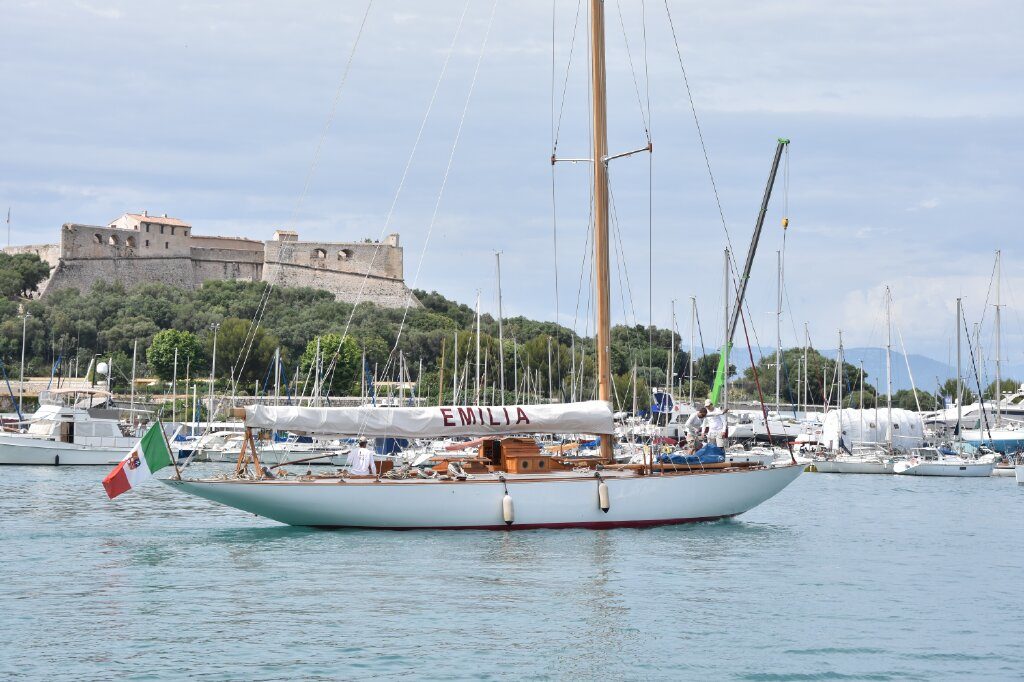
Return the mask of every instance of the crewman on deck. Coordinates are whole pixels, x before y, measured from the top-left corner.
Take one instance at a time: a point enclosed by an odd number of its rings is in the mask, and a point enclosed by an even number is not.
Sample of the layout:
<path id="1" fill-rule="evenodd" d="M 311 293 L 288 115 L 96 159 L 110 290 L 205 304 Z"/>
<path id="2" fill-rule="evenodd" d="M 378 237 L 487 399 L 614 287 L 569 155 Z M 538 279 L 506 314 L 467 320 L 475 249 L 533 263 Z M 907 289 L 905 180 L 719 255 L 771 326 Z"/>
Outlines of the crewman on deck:
<path id="1" fill-rule="evenodd" d="M 704 422 L 705 428 L 705 432 L 708 442 L 713 442 L 719 447 L 725 449 L 728 445 L 728 423 L 726 415 L 727 410 L 717 409 L 712 406 Z M 707 406 L 711 401 L 708 401 L 704 404 Z"/>
<path id="2" fill-rule="evenodd" d="M 353 454 L 352 463 L 350 467 L 350 474 L 360 476 L 376 475 L 374 456 L 374 452 L 367 447 L 367 438 L 360 438 L 358 442 L 358 448 Z"/>
<path id="3" fill-rule="evenodd" d="M 685 423 L 685 427 L 688 437 L 691 453 L 695 453 L 699 449 L 704 421 L 707 416 L 707 409 L 702 407 L 690 416 Z"/>

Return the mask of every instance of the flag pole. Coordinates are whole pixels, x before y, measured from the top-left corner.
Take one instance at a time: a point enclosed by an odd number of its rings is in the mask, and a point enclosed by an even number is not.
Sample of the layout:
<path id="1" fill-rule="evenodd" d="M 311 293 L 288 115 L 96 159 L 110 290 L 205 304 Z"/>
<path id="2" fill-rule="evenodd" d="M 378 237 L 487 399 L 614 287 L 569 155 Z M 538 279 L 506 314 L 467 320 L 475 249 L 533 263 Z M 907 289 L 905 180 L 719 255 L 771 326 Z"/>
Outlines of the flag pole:
<path id="1" fill-rule="evenodd" d="M 175 469 L 175 478 L 180 481 L 181 479 L 181 474 L 178 466 L 176 453 L 173 450 L 162 427 L 162 422 L 158 419 L 156 423 L 157 429 L 158 427 L 172 460 L 172 464 Z"/>

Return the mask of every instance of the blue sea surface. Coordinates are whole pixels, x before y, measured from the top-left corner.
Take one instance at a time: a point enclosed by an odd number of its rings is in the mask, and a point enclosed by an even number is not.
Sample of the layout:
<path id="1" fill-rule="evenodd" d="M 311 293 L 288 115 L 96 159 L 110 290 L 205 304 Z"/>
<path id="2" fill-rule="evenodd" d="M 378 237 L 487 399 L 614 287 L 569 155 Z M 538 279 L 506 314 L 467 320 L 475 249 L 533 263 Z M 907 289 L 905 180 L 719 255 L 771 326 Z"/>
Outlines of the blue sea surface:
<path id="1" fill-rule="evenodd" d="M 1024 492 L 1012 479 L 943 479 L 805 474 L 776 498 L 736 520 L 687 526 L 602 531 L 444 532 L 327 531 L 287 527 L 170 490 L 154 481 L 109 502 L 100 484 L 105 468 L 4 467 L 0 482 L 0 676 L 23 679 L 255 680 L 326 679 L 524 679 L 869 680 L 1018 679 L 1024 678 Z"/>

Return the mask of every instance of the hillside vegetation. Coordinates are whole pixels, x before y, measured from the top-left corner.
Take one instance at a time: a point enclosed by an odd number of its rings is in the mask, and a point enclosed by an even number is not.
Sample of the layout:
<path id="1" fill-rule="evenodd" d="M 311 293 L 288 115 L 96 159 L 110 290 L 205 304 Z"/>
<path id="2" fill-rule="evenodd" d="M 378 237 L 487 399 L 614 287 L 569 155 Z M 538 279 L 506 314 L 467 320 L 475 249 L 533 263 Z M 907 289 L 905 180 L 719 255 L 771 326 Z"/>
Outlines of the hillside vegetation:
<path id="1" fill-rule="evenodd" d="M 474 396 L 476 344 L 474 310 L 434 292 L 416 291 L 423 308 L 387 309 L 367 303 L 356 306 L 336 301 L 330 293 L 311 289 L 275 287 L 268 292 L 265 283 L 211 281 L 194 292 L 156 283 L 127 289 L 119 285 L 98 285 L 89 292 L 57 291 L 43 300 L 17 301 L 11 296 L 0 302 L 0 354 L 10 374 L 20 360 L 22 324 L 18 305 L 31 313 L 26 325 L 28 375 L 48 375 L 59 360 L 59 375 L 83 374 L 92 358 L 113 358 L 115 387 L 127 384 L 133 347 L 138 340 L 138 376 L 170 380 L 177 347 L 179 379 L 209 376 L 213 345 L 213 324 L 218 324 L 216 376 L 222 390 L 233 385 L 239 394 L 270 391 L 274 350 L 280 348 L 287 390 L 300 393 L 315 371 L 319 336 L 325 391 L 337 395 L 358 393 L 363 379 L 397 380 L 400 357 L 404 359 L 405 377 L 417 380 L 422 365 L 422 391 L 436 401 L 443 364 L 445 396 L 451 400 L 456 333 L 460 384 L 464 395 Z M 549 397 L 559 400 L 592 398 L 596 396 L 594 342 L 554 323 L 513 316 L 503 321 L 506 399 Z M 649 405 L 650 386 L 666 385 L 672 336 L 668 329 L 615 326 L 611 337 L 616 408 L 632 408 L 633 371 L 636 367 L 637 403 L 641 409 Z M 501 386 L 498 321 L 486 313 L 481 320 L 481 400 L 501 400 L 494 394 Z M 714 353 L 696 359 L 694 396 L 703 399 L 712 383 L 719 356 Z M 834 373 L 834 362 L 811 350 L 809 402 L 822 402 L 821 372 Z M 785 353 L 783 399 L 796 398 L 796 358 L 803 350 L 791 349 Z M 681 395 L 688 395 L 688 357 L 676 333 L 674 366 Z M 758 361 L 758 377 L 767 402 L 774 400 L 773 356 Z M 756 398 L 757 390 L 752 368 L 734 379 L 733 398 Z M 844 369 L 848 396 L 859 386 L 858 369 L 846 363 Z M 865 405 L 874 405 L 875 388 L 866 382 Z M 252 335 L 252 321 L 262 309 L 261 324 Z M 922 407 L 933 397 L 921 393 Z M 857 406 L 860 393 L 850 396 Z"/>

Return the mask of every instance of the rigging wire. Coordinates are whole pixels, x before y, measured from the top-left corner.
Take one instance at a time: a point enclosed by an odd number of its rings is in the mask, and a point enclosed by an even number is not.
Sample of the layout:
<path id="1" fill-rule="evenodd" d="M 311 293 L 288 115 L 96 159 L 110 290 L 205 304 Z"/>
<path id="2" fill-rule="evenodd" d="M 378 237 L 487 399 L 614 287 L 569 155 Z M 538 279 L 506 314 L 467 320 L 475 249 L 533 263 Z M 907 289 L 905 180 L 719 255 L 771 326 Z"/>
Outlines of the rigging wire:
<path id="1" fill-rule="evenodd" d="M 730 257 L 734 262 L 733 266 L 735 269 L 735 250 L 733 249 L 717 186 L 711 166 L 709 156 L 693 98 L 686 70 L 684 64 L 675 25 L 671 13 L 668 0 L 663 0 L 673 40 L 687 95 L 706 166 L 722 225 L 730 251 Z"/>
<path id="2" fill-rule="evenodd" d="M 621 27 L 628 63 L 631 71 L 632 79 L 646 139 L 649 143 L 651 139 L 650 129 L 647 112 L 645 112 L 643 100 L 640 93 L 640 89 L 636 71 L 634 64 L 627 32 L 624 21 L 620 0 L 616 0 L 616 4 L 620 27 Z"/>
<path id="3" fill-rule="evenodd" d="M 421 122 L 384 222 L 379 233 L 378 242 L 366 271 L 344 327 L 339 344 L 328 364 L 327 374 L 332 378 L 339 358 L 342 345 L 347 338 L 357 309 L 362 300 L 369 277 L 380 249 L 380 243 L 390 226 L 397 204 L 402 193 L 426 126 L 437 98 L 438 92 L 447 72 L 450 61 L 459 37 L 462 31 L 471 0 L 466 0 L 440 70 Z"/>
<path id="4" fill-rule="evenodd" d="M 368 0 L 367 4 L 333 98 L 331 107 L 323 130 L 314 151 L 314 155 L 301 192 L 292 211 L 291 223 L 294 223 L 307 195 L 311 180 L 318 165 L 324 143 L 335 118 L 343 89 L 345 85 L 374 0 Z M 256 337 L 256 331 L 265 313 L 275 281 L 269 278 L 243 342 L 244 353 L 240 354 L 231 368 L 233 398 L 237 389 L 237 377 L 244 368 Z"/>
<path id="5" fill-rule="evenodd" d="M 676 53 L 693 119 L 705 162 L 706 168 L 728 248 L 734 285 L 737 291 L 739 290 L 739 270 L 736 259 L 736 253 L 731 242 L 731 238 L 711 164 L 709 155 L 693 97 L 687 73 L 682 56 L 676 29 L 672 16 L 668 0 L 664 0 L 664 5 L 675 48 Z M 753 334 L 760 351 L 760 343 L 755 330 L 751 324 Z M 750 317 L 749 304 L 744 301 L 743 306 Z"/>
<path id="6" fill-rule="evenodd" d="M 560 135 L 561 124 L 564 111 L 569 76 L 573 58 L 576 41 L 576 37 L 581 13 L 582 0 L 578 0 L 572 35 L 570 43 L 569 55 L 566 68 L 566 73 L 563 81 L 561 102 L 558 114 L 557 121 L 554 125 L 553 139 L 552 144 L 552 156 L 556 152 Z M 554 37 L 552 48 L 553 53 L 552 60 L 554 65 Z M 554 0 L 552 10 L 554 15 Z M 554 34 L 554 20 L 553 22 L 553 36 Z"/>
<path id="7" fill-rule="evenodd" d="M 988 432 L 989 438 L 992 439 L 991 428 L 988 422 L 987 413 L 985 408 L 984 395 L 981 385 L 980 377 L 974 356 L 974 351 L 969 330 L 967 328 L 966 316 L 961 313 L 961 321 L 963 325 L 969 352 L 970 366 L 973 371 L 978 391 L 978 398 L 982 416 L 983 429 Z M 962 427 L 958 422 L 957 426 L 958 430 Z M 960 400 L 962 396 L 958 396 L 958 401 Z M 961 387 L 963 386 L 963 382 L 961 382 Z"/>
<path id="8" fill-rule="evenodd" d="M 487 25 L 461 115 L 433 211 L 413 280 L 413 289 L 416 286 L 422 267 L 437 218 L 444 193 L 464 126 L 465 122 L 489 39 L 497 6 L 497 0 L 493 0 Z M 394 345 L 390 354 L 387 365 L 391 363 L 401 338 L 412 300 L 411 293 L 406 302 Z"/>
<path id="9" fill-rule="evenodd" d="M 551 136 L 552 140 L 551 159 L 552 242 L 554 266 L 553 270 L 555 302 L 555 317 L 556 327 L 561 326 L 558 247 L 557 200 L 555 159 L 556 155 L 562 116 L 565 104 L 567 87 L 574 53 L 579 22 L 582 0 L 578 0 L 570 44 L 569 55 L 562 87 L 561 99 L 557 121 L 555 115 L 556 37 L 556 1 L 552 0 L 552 35 L 551 88 Z M 560 351 L 557 355 L 557 372 L 560 387 L 563 383 L 562 361 Z"/>

